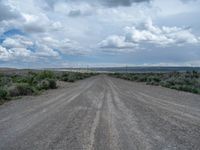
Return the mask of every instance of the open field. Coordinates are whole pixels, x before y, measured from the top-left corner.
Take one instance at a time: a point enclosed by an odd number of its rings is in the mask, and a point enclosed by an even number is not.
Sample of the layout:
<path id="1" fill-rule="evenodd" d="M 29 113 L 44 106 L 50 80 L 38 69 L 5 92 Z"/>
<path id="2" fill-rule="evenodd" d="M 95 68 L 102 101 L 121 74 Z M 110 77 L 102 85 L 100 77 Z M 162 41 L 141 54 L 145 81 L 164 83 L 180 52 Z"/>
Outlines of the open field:
<path id="1" fill-rule="evenodd" d="M 61 88 L 44 92 L 42 95 L 33 97 L 24 97 L 18 101 L 11 101 L 0 106 L 0 149 L 3 150 L 21 149 L 20 150 L 34 149 L 41 150 L 58 149 L 75 150 L 77 149 L 88 150 L 96 149 L 103 150 L 172 150 L 176 149 L 181 150 L 196 150 L 200 149 L 200 96 L 195 94 L 187 93 L 156 86 L 146 85 L 143 83 L 132 82 L 120 79 L 109 77 L 105 75 L 100 75 L 73 83 L 65 83 Z"/>

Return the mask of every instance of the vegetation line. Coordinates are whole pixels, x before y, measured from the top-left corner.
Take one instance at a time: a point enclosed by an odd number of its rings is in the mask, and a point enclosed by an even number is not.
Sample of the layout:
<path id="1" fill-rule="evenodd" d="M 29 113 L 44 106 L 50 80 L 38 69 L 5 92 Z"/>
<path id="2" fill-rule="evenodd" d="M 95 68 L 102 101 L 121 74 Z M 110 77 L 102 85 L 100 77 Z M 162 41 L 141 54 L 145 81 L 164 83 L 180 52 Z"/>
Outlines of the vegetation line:
<path id="1" fill-rule="evenodd" d="M 20 72 L 9 74 L 11 73 L 4 72 L 0 74 L 0 104 L 2 104 L 7 101 L 11 100 L 16 97 L 28 95 L 35 95 L 40 93 L 45 90 L 52 89 L 56 89 L 57 87 L 57 81 L 74 82 L 78 80 L 84 79 L 97 74 L 92 73 L 88 73 L 70 72 L 63 72 L 43 71 L 20 71 Z"/>
<path id="2" fill-rule="evenodd" d="M 200 94 L 200 73 L 196 71 L 190 71 L 185 72 L 180 72 L 162 73 L 114 73 L 108 74 L 113 77 L 129 80 L 132 81 L 140 82 L 144 82 L 149 85 L 153 85 L 166 87 L 169 88 L 193 93 Z"/>

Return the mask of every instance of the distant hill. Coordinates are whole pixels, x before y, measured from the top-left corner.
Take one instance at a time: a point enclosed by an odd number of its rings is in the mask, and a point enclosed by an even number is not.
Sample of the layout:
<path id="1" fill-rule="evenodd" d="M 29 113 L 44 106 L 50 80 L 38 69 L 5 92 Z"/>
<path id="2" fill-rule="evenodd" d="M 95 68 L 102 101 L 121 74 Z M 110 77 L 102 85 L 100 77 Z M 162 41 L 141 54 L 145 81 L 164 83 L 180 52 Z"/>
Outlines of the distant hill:
<path id="1" fill-rule="evenodd" d="M 137 73 L 154 72 L 175 72 L 173 71 L 180 72 L 192 71 L 194 70 L 200 72 L 200 67 L 107 67 L 103 68 L 91 68 L 88 70 L 107 72 L 128 72 L 132 73 L 133 72 Z"/>

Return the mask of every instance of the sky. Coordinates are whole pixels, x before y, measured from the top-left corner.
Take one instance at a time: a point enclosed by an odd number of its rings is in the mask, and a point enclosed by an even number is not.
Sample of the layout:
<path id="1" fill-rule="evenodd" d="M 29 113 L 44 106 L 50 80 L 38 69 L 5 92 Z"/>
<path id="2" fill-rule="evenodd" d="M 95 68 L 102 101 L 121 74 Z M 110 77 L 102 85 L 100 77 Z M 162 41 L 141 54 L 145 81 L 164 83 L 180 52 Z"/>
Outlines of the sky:
<path id="1" fill-rule="evenodd" d="M 106 0 L 16 0 L 0 0 L 0 67 L 31 68 L 44 68 L 83 67 L 108 67 L 123 66 L 127 65 L 132 66 L 200 66 L 200 0 Z"/>

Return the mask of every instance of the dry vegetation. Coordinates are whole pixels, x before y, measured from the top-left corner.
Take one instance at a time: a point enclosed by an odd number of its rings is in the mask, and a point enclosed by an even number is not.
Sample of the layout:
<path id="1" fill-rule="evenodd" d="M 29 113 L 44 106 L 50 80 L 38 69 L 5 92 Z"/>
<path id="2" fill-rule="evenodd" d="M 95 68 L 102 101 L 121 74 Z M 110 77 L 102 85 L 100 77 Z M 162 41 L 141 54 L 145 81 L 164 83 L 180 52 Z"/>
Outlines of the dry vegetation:
<path id="1" fill-rule="evenodd" d="M 77 80 L 80 80 L 94 75 L 96 74 L 90 73 L 86 73 L 66 72 L 62 72 L 42 71 L 33 71 L 25 72 L 21 71 L 20 73 L 15 73 L 11 74 L 5 72 L 0 74 L 0 104 L 4 103 L 6 101 L 10 100 L 15 97 L 29 95 L 34 95 L 39 93 L 45 90 L 58 88 L 56 83 L 58 79 L 59 80 L 69 82 L 73 82 Z"/>
<path id="2" fill-rule="evenodd" d="M 200 94 L 200 73 L 195 71 L 191 71 L 193 72 L 185 72 L 179 73 L 181 72 L 162 73 L 118 73 L 110 74 L 111 76 L 128 80 L 133 81 L 140 82 L 144 82 L 147 84 L 152 85 L 161 86 L 165 87 L 182 91 L 185 91 L 193 93 Z"/>

